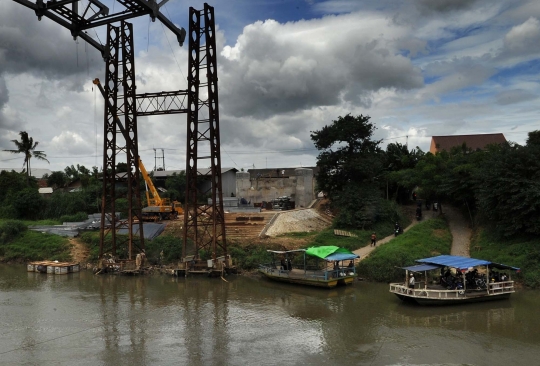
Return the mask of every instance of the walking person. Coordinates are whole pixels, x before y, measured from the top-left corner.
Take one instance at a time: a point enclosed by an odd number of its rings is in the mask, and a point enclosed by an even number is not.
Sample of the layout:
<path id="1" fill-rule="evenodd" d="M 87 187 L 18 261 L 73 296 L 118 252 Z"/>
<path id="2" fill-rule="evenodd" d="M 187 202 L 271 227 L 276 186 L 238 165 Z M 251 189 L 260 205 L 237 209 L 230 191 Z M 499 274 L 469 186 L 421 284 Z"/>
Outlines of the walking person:
<path id="1" fill-rule="evenodd" d="M 377 239 L 375 232 L 373 232 L 371 236 L 371 246 L 374 246 L 375 248 Z"/>

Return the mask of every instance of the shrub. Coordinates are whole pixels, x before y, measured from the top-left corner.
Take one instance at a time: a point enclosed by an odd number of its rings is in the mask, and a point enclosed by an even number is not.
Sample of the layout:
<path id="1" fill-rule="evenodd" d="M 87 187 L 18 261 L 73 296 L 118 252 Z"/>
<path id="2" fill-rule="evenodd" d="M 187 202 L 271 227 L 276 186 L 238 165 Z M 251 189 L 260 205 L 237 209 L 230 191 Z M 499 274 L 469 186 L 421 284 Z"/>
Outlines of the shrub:
<path id="1" fill-rule="evenodd" d="M 62 222 L 79 222 L 84 221 L 88 219 L 88 214 L 87 214 L 84 212 L 78 212 L 78 213 L 70 215 L 65 215 L 61 216 L 59 220 Z"/>

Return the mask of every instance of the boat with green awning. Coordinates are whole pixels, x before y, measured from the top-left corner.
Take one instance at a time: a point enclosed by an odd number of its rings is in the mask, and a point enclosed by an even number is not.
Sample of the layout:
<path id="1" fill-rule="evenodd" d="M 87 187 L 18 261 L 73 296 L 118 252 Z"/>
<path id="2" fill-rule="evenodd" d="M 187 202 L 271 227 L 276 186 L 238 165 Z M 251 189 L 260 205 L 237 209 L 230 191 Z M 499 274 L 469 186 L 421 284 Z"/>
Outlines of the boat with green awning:
<path id="1" fill-rule="evenodd" d="M 319 246 L 306 249 L 302 249 L 286 251 L 280 251 L 268 250 L 272 255 L 272 262 L 260 265 L 258 270 L 262 275 L 271 280 L 296 284 L 329 288 L 335 287 L 339 285 L 345 285 L 352 284 L 356 274 L 355 263 L 359 256 L 346 249 L 335 246 Z"/>

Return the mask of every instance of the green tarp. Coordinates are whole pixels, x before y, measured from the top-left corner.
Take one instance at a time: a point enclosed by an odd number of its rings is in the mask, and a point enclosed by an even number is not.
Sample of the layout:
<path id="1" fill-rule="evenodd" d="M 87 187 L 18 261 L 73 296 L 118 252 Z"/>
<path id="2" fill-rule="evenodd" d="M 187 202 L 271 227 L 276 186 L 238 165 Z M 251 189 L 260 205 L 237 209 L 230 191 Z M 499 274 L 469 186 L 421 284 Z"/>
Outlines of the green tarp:
<path id="1" fill-rule="evenodd" d="M 324 259 L 328 256 L 335 253 L 352 254 L 354 254 L 352 252 L 344 248 L 342 248 L 335 246 L 321 246 L 317 247 L 311 247 L 306 250 L 306 254 L 312 256 L 318 257 L 322 259 Z"/>

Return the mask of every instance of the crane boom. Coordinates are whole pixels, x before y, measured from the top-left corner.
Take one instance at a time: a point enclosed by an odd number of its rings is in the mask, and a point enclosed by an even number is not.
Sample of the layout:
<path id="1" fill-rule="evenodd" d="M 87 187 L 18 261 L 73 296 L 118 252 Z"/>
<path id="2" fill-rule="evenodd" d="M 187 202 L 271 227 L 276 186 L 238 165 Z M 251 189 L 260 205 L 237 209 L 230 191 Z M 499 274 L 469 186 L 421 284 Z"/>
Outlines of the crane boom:
<path id="1" fill-rule="evenodd" d="M 148 206 L 161 206 L 164 204 L 168 204 L 163 201 L 153 183 L 140 157 L 138 158 L 139 169 L 145 181 L 145 184 L 147 188 L 146 192 L 147 202 Z M 150 199 L 149 191 L 152 196 Z"/>

